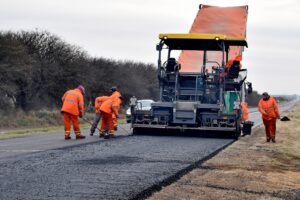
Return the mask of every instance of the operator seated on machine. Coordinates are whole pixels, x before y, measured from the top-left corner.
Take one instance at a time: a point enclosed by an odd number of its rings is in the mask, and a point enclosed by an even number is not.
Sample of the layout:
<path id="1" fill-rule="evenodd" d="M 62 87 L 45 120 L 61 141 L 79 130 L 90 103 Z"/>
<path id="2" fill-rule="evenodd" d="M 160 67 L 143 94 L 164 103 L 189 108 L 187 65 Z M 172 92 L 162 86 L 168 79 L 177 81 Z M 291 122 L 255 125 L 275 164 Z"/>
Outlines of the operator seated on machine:
<path id="1" fill-rule="evenodd" d="M 238 78 L 239 72 L 241 70 L 242 66 L 241 62 L 242 58 L 242 57 L 243 56 L 239 55 L 233 60 L 229 60 L 227 63 L 225 67 L 225 77 L 228 78 Z"/>
<path id="2" fill-rule="evenodd" d="M 165 66 L 166 70 L 166 72 L 174 72 L 180 70 L 180 65 L 176 60 L 175 58 L 169 58 L 166 62 Z"/>

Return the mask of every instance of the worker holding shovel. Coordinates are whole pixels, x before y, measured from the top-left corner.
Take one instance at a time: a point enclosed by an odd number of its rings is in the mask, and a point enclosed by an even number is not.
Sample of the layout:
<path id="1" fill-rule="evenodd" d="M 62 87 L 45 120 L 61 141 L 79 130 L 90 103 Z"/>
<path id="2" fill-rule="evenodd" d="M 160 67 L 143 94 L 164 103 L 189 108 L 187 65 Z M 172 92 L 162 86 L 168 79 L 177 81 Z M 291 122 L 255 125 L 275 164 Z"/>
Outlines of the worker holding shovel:
<path id="1" fill-rule="evenodd" d="M 92 137 L 96 129 L 101 118 L 100 109 L 101 106 L 103 102 L 109 99 L 111 97 L 107 96 L 100 96 L 95 99 L 95 115 L 94 120 L 91 127 L 90 132 L 90 134 Z"/>
<path id="2" fill-rule="evenodd" d="M 100 108 L 101 116 L 102 117 L 101 128 L 100 137 L 104 137 L 105 132 L 108 132 L 110 137 L 114 137 L 114 132 L 113 119 L 112 115 L 115 115 L 117 119 L 118 117 L 120 106 L 122 103 L 122 99 L 124 99 L 120 96 L 118 97 L 113 99 L 111 98 L 103 102 Z"/>

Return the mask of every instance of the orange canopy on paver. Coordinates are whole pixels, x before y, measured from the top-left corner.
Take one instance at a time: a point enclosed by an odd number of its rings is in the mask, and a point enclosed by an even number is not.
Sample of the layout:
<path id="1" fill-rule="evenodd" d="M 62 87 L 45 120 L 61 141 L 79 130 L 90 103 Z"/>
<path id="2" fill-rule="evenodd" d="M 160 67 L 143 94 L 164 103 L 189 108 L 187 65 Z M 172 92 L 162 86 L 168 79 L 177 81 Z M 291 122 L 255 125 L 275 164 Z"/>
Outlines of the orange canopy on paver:
<path id="1" fill-rule="evenodd" d="M 248 6 L 226 7 L 220 7 L 205 5 L 200 5 L 199 10 L 190 30 L 189 33 L 199 33 L 218 34 L 222 34 L 228 37 L 233 37 L 246 38 L 246 27 L 248 10 Z M 203 64 L 203 51 L 186 51 L 182 51 L 179 57 L 179 62 L 181 65 L 181 72 L 200 72 Z M 213 52 L 209 51 L 207 54 L 207 60 L 212 61 L 217 61 L 221 66 L 222 56 L 221 52 Z M 234 59 L 236 56 L 241 54 L 242 47 L 230 47 L 230 53 L 228 59 Z"/>

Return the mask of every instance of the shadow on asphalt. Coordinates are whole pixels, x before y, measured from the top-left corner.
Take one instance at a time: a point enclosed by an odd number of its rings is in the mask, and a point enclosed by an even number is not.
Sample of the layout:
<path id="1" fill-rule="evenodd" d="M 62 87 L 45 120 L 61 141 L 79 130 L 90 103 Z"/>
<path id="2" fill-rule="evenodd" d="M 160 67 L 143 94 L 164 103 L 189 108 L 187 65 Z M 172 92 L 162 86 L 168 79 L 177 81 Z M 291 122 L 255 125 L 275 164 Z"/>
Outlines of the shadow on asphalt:
<path id="1" fill-rule="evenodd" d="M 184 137 L 188 137 L 207 138 L 211 138 L 230 139 L 234 139 L 234 137 L 233 133 L 218 131 L 190 131 L 192 130 L 182 132 L 175 130 L 156 130 L 158 129 L 153 130 L 149 129 L 151 130 L 136 131 L 133 135 L 140 135 L 159 136 L 163 136 L 161 137 L 167 136 Z"/>

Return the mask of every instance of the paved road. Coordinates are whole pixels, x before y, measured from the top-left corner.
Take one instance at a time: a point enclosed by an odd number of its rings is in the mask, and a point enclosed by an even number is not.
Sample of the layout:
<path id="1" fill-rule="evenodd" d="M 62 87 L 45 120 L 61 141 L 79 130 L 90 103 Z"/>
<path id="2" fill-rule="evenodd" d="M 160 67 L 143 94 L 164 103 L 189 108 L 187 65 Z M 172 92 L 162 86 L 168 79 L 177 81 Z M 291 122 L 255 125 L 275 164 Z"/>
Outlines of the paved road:
<path id="1" fill-rule="evenodd" d="M 213 152 L 231 142 L 232 140 L 226 139 L 184 138 L 172 137 L 130 136 L 126 137 L 113 139 L 56 150 L 52 150 L 19 156 L 17 159 L 13 158 L 0 159 L 0 166 L 1 169 L 0 176 L 1 181 L 0 186 L 0 199 L 126 199 L 133 198 L 142 191 L 160 182 L 209 155 Z"/>
<path id="2" fill-rule="evenodd" d="M 231 143 L 234 140 L 228 139 L 206 138 L 178 137 L 138 136 L 119 137 L 109 140 L 100 140 L 94 136 L 84 141 L 64 141 L 60 135 L 50 134 L 52 136 L 30 137 L 8 140 L 2 140 L 0 144 L 1 155 L 0 162 L 0 199 L 128 199 L 133 198 L 142 192 L 154 186 L 197 163 L 217 150 Z M 250 118 L 259 116 L 256 112 L 250 114 Z M 60 144 L 56 146 L 56 141 Z M 258 120 L 255 124 L 259 124 Z"/>

